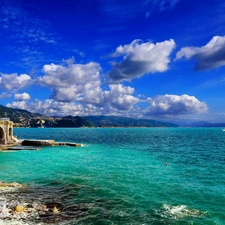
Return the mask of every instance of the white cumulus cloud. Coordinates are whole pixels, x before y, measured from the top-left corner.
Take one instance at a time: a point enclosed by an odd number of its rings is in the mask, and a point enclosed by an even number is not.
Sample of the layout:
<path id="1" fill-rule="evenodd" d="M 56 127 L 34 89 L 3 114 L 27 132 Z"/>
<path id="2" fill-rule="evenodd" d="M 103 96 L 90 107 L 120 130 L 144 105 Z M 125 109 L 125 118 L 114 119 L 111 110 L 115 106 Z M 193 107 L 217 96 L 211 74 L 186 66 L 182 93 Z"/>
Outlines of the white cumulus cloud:
<path id="1" fill-rule="evenodd" d="M 185 47 L 180 50 L 176 55 L 176 59 L 182 59 L 180 58 L 184 57 L 187 59 L 193 59 L 197 61 L 195 68 L 197 70 L 203 70 L 210 69 L 218 67 L 223 66 L 225 65 L 225 36 L 214 36 L 205 46 L 199 47 Z"/>
<path id="2" fill-rule="evenodd" d="M 109 85 L 110 90 L 109 91 L 105 91 L 103 92 L 105 104 L 107 103 L 108 104 L 112 107 L 121 110 L 130 110 L 133 106 L 135 104 L 141 101 L 140 100 L 140 99 L 132 95 L 134 92 L 134 88 L 128 87 L 130 86 L 125 86 L 121 84 L 113 84 Z"/>
<path id="3" fill-rule="evenodd" d="M 14 95 L 15 100 L 18 101 L 25 101 L 30 100 L 30 95 L 27 93 L 25 92 L 21 94 L 18 93 Z"/>
<path id="4" fill-rule="evenodd" d="M 14 92 L 20 89 L 24 88 L 29 85 L 31 84 L 31 77 L 29 75 L 25 74 L 18 75 L 17 73 L 10 74 L 6 74 L 0 73 L 0 88 L 6 91 L 10 91 Z"/>
<path id="5" fill-rule="evenodd" d="M 8 107 L 21 109 L 29 111 L 29 107 L 28 109 L 26 101 L 15 101 L 17 102 L 9 103 L 6 105 Z M 30 112 L 32 112 L 31 110 Z"/>
<path id="6" fill-rule="evenodd" d="M 133 110 L 136 103 L 140 102 L 139 98 L 132 96 L 135 90 L 133 88 L 119 84 L 113 84 L 109 86 L 109 90 L 105 91 L 100 90 L 97 94 L 90 90 L 90 96 L 88 95 L 89 100 L 83 99 L 75 101 L 67 102 L 59 101 L 52 99 L 47 99 L 43 101 L 37 99 L 30 101 L 25 101 L 26 93 L 21 95 L 17 94 L 17 98 L 14 99 L 18 100 L 6 106 L 10 107 L 25 109 L 34 113 L 39 113 L 41 114 L 54 116 L 56 115 L 60 116 L 75 115 L 98 115 L 102 114 L 121 115 L 129 115 L 129 111 Z M 98 102 L 95 102 L 92 98 L 97 95 Z M 22 96 L 24 97 L 22 100 Z"/>
<path id="7" fill-rule="evenodd" d="M 144 43 L 139 40 L 135 40 L 131 43 L 126 45 L 117 47 L 116 51 L 110 55 L 112 57 L 116 57 L 123 56 L 123 60 L 118 63 L 114 63 L 113 68 L 108 72 L 108 76 L 111 82 L 118 82 L 126 80 L 129 81 L 135 78 L 139 78 L 145 74 L 151 73 L 162 72 L 168 70 L 168 65 L 170 61 L 169 57 L 172 51 L 175 47 L 175 43 L 173 39 L 162 42 L 159 42 L 155 44 L 150 41 L 145 43 Z"/>
<path id="8" fill-rule="evenodd" d="M 102 90 L 101 85 L 100 73 L 101 69 L 100 65 L 92 62 L 87 64 L 74 64 L 71 60 L 67 61 L 67 65 L 63 65 L 49 64 L 43 67 L 44 77 L 38 77 L 37 81 L 39 85 L 47 86 L 52 90 L 52 94 L 50 97 L 54 100 L 59 102 L 70 103 L 77 102 L 78 104 L 82 104 L 86 107 L 88 105 L 92 105 L 92 110 L 94 105 L 102 109 L 102 110 L 106 109 L 113 108 L 117 110 L 128 110 L 132 108 L 134 104 L 138 103 L 140 101 L 139 98 L 132 96 L 135 90 L 133 88 L 119 84 L 112 84 L 107 87 L 104 87 L 108 90 Z"/>
<path id="9" fill-rule="evenodd" d="M 10 104 L 7 104 L 7 107 L 18 108 L 22 109 L 26 109 L 26 110 L 34 113 L 38 113 L 43 115 L 54 116 L 65 116 L 72 115 L 74 116 L 78 114 L 82 114 L 84 110 L 82 104 L 68 103 L 54 101 L 53 99 L 47 99 L 43 101 L 36 99 L 32 101 L 31 102 L 21 101 L 17 101 Z"/>
<path id="10" fill-rule="evenodd" d="M 99 101 L 96 93 L 99 93 L 101 83 L 100 76 L 101 66 L 97 63 L 91 62 L 87 64 L 75 64 L 71 63 L 67 65 L 48 64 L 43 67 L 44 76 L 38 78 L 38 84 L 51 88 L 52 92 L 52 98 L 57 101 L 67 102 L 71 102 L 77 100 L 86 100 L 92 102 L 97 102 Z M 90 93 L 92 93 L 92 97 L 88 97 Z"/>
<path id="11" fill-rule="evenodd" d="M 149 98 L 148 101 L 150 105 L 150 107 L 145 110 L 145 114 L 148 115 L 153 115 L 157 116 L 164 115 L 171 115 L 188 114 L 199 113 L 203 113 L 207 112 L 207 105 L 203 102 L 199 101 L 198 99 L 193 96 L 190 96 L 186 94 L 180 95 L 182 96 L 176 95 L 171 95 L 167 94 L 165 95 L 161 95 L 154 98 Z"/>

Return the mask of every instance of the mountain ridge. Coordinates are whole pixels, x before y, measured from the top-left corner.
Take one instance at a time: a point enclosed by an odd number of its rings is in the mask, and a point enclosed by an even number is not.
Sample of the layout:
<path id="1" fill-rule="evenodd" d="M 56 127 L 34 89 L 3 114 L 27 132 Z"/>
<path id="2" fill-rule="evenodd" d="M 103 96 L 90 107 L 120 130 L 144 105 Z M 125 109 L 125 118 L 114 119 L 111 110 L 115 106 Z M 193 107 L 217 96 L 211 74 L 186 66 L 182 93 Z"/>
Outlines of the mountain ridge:
<path id="1" fill-rule="evenodd" d="M 76 116 L 71 116 L 71 115 L 63 117 L 56 117 L 46 116 L 39 114 L 32 113 L 26 110 L 10 108 L 2 105 L 0 105 L 0 117 L 10 118 L 10 120 L 14 122 L 15 127 L 178 127 L 178 125 L 171 123 L 156 121 L 157 120 L 138 119 L 126 117 L 112 116 L 82 116 L 84 117 Z"/>
<path id="2" fill-rule="evenodd" d="M 84 116 L 83 118 L 87 120 L 92 122 L 92 124 L 98 127 L 141 127 L 177 127 L 178 125 L 171 123 L 164 122 L 160 122 L 155 120 L 139 119 L 131 118 L 127 117 L 111 116 L 106 116 L 100 115 L 102 116 Z"/>

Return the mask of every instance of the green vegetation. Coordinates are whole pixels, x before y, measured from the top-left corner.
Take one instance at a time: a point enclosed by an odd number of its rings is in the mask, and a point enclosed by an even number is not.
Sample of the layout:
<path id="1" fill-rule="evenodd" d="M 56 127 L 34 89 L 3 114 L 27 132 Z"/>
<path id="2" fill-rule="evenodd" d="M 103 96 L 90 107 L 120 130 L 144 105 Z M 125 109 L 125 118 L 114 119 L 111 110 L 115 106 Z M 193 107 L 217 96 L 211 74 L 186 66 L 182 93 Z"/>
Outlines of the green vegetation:
<path id="1" fill-rule="evenodd" d="M 55 117 L 51 117 L 32 113 L 25 110 L 9 108 L 4 106 L 0 105 L 0 117 L 5 117 L 10 118 L 10 120 L 14 122 L 14 127 L 177 127 L 177 125 L 170 123 L 161 122 L 153 120 L 139 119 L 128 118 L 124 117 L 110 116 L 89 116 L 81 117 L 77 116 Z"/>
<path id="2" fill-rule="evenodd" d="M 96 127 L 177 127 L 178 125 L 170 123 L 155 121 L 157 120 L 138 119 L 124 117 L 110 116 L 85 116 L 83 118 L 89 121 Z"/>

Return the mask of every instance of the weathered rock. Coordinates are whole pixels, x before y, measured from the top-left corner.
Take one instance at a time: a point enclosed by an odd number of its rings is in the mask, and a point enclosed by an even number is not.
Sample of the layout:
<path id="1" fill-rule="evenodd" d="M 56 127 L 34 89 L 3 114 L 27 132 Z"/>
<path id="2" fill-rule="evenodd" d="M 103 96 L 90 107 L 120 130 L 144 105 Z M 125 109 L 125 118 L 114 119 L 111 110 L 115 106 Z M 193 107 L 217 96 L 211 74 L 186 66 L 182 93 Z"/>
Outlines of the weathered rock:
<path id="1" fill-rule="evenodd" d="M 52 146 L 54 144 L 54 140 L 25 140 L 20 143 L 24 146 Z"/>
<path id="2" fill-rule="evenodd" d="M 1 209 L 1 213 L 4 217 L 5 216 L 9 215 L 9 211 L 11 210 L 4 205 Z"/>
<path id="3" fill-rule="evenodd" d="M 11 187 L 22 187 L 22 185 L 16 182 L 11 182 L 13 183 L 8 183 L 8 186 Z"/>
<path id="4" fill-rule="evenodd" d="M 4 188 L 5 187 L 22 187 L 24 186 L 16 182 L 9 183 L 0 181 L 0 187 Z"/>
<path id="5" fill-rule="evenodd" d="M 0 187 L 7 187 L 7 183 L 3 182 L 0 181 Z"/>
<path id="6" fill-rule="evenodd" d="M 58 208 L 55 206 L 54 205 L 53 212 L 54 214 L 58 214 L 60 212 Z"/>
<path id="7" fill-rule="evenodd" d="M 18 213 L 22 212 L 26 212 L 28 210 L 22 205 L 17 205 L 14 210 L 14 211 Z"/>
<path id="8" fill-rule="evenodd" d="M 48 211 L 47 206 L 43 204 L 38 204 L 35 206 L 33 206 L 36 210 L 41 211 Z"/>

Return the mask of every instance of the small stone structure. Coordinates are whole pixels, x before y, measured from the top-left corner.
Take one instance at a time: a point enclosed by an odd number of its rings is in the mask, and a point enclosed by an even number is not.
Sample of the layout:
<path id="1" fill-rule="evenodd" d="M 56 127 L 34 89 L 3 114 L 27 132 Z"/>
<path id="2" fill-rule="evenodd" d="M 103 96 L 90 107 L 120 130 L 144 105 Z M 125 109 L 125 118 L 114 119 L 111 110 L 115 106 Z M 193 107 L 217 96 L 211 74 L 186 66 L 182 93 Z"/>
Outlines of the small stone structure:
<path id="1" fill-rule="evenodd" d="M 33 147 L 36 146 L 47 146 L 64 145 L 68 146 L 81 147 L 81 144 L 76 143 L 60 142 L 56 142 L 53 140 L 19 140 L 15 137 L 13 135 L 13 122 L 8 118 L 0 118 L 0 150 L 38 150 L 40 149 Z"/>
<path id="2" fill-rule="evenodd" d="M 8 118 L 0 118 L 0 145 L 8 145 L 13 143 L 13 122 Z"/>

